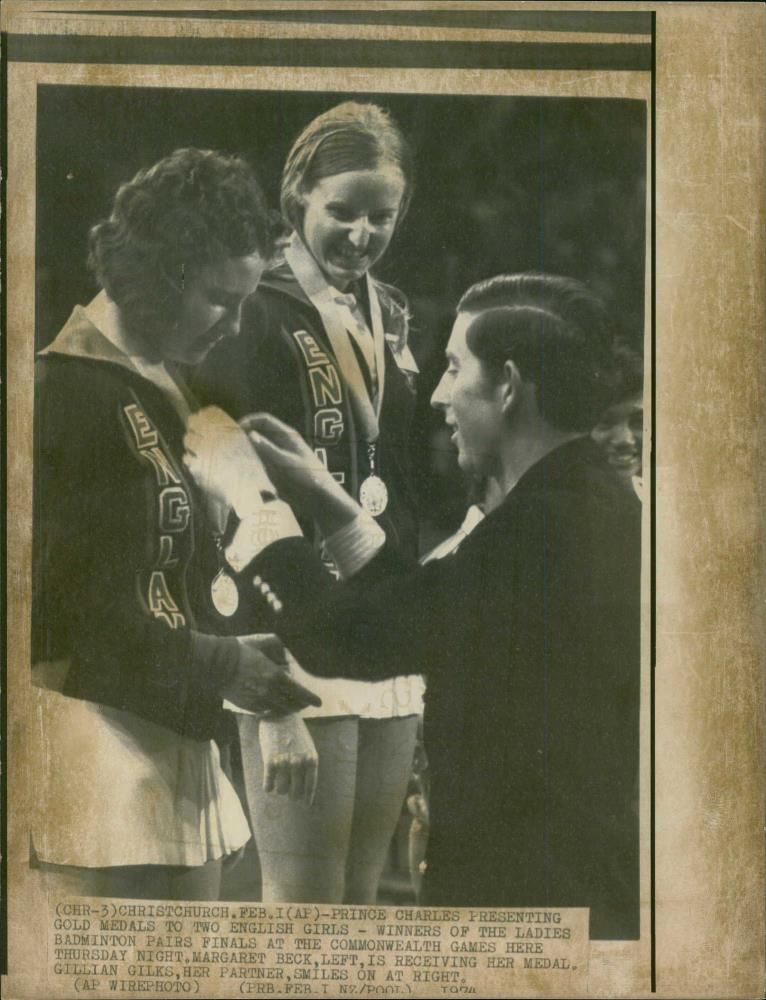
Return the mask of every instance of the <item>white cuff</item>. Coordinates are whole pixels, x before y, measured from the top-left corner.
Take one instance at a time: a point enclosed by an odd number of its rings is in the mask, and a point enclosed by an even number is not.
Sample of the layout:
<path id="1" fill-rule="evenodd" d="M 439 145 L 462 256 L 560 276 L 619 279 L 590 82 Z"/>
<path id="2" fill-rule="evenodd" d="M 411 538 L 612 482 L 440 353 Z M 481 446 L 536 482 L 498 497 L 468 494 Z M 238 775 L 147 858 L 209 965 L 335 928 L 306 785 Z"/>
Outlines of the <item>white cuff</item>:
<path id="1" fill-rule="evenodd" d="M 385 532 L 367 512 L 360 512 L 352 521 L 328 537 L 325 541 L 326 547 L 342 578 L 347 579 L 366 566 L 385 544 Z"/>
<path id="2" fill-rule="evenodd" d="M 258 713 L 245 709 L 225 699 L 222 701 L 222 708 L 235 714 L 240 715 L 247 715 L 257 717 Z"/>
<path id="3" fill-rule="evenodd" d="M 302 532 L 289 505 L 280 500 L 270 500 L 262 505 L 261 509 L 246 516 L 239 524 L 231 542 L 226 548 L 225 553 L 227 562 L 236 573 L 241 572 L 261 551 L 274 542 L 288 537 L 302 537 Z"/>

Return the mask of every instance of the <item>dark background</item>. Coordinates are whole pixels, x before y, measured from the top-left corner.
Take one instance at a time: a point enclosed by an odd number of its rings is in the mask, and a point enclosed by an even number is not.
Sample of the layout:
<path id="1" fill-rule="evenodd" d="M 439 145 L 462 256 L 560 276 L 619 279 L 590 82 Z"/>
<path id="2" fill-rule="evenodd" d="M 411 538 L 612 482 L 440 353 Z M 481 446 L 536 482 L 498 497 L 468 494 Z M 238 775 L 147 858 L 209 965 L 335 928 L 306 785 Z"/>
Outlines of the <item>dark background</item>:
<path id="1" fill-rule="evenodd" d="M 411 208 L 376 273 L 408 294 L 413 314 L 412 348 L 422 368 L 419 429 L 413 442 L 423 507 L 436 531 L 448 528 L 460 514 L 465 496 L 454 488 L 454 461 L 439 434 L 441 419 L 429 415 L 428 398 L 442 369 L 442 351 L 460 294 L 474 281 L 502 272 L 541 270 L 577 277 L 602 296 L 610 310 L 617 332 L 640 350 L 643 328 L 646 165 L 646 108 L 644 102 L 622 100 L 329 93 L 41 86 L 38 95 L 37 178 L 37 348 L 50 342 L 77 303 L 85 304 L 98 290 L 85 268 L 87 228 L 108 213 L 118 184 L 180 146 L 198 146 L 242 154 L 255 167 L 273 207 L 278 205 L 280 171 L 293 140 L 311 117 L 346 99 L 374 100 L 390 110 L 412 142 L 416 164 L 415 193 Z"/>

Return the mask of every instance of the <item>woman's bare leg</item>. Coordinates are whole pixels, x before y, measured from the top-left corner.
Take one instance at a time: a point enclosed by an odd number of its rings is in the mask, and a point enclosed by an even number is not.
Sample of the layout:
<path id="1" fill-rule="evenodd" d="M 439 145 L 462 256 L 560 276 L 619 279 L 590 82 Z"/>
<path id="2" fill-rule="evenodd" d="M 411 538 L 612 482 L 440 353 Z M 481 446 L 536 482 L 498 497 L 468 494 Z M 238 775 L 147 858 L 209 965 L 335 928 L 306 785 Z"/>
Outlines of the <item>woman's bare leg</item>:
<path id="1" fill-rule="evenodd" d="M 306 723 L 314 741 L 318 756 L 318 783 L 313 805 L 291 801 L 288 797 L 263 791 L 263 765 L 258 736 L 258 721 L 251 717 L 239 715 L 238 719 L 246 794 L 262 871 L 262 900 L 268 902 L 343 902 L 345 871 L 357 783 L 357 753 L 359 720 L 355 717 L 307 719 Z"/>
<path id="2" fill-rule="evenodd" d="M 346 869 L 346 886 L 344 899 L 346 903 L 374 903 L 391 840 L 400 817 L 410 777 L 419 718 L 414 715 L 390 719 L 362 719 L 359 723 L 359 742 L 356 791 L 352 829 Z"/>

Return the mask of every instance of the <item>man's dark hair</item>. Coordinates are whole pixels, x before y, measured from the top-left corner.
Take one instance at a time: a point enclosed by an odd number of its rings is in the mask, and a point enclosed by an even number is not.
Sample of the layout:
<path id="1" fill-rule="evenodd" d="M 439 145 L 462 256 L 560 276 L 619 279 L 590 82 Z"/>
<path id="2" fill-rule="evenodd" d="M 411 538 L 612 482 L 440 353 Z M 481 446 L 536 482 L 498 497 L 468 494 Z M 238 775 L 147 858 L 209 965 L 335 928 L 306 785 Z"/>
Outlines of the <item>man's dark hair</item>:
<path id="1" fill-rule="evenodd" d="M 603 304 L 586 286 L 574 279 L 546 274 L 528 273 L 497 276 L 473 285 L 461 298 L 457 311 L 476 315 L 466 331 L 467 345 L 493 377 L 498 377 L 506 361 L 513 360 L 524 381 L 535 384 L 540 415 L 551 425 L 563 430 L 588 431 L 613 398 L 615 383 L 611 332 Z"/>

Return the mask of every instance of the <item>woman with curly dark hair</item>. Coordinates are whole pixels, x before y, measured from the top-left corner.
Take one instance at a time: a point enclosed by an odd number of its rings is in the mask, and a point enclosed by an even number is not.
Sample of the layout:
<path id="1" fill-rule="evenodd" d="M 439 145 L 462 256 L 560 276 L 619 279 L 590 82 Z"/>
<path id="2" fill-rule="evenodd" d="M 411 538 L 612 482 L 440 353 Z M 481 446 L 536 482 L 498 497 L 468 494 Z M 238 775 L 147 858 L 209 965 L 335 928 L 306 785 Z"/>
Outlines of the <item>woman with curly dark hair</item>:
<path id="1" fill-rule="evenodd" d="M 282 174 L 281 207 L 291 233 L 282 261 L 270 268 L 244 310 L 242 336 L 212 351 L 197 380 L 201 395 L 239 418 L 257 409 L 270 412 L 298 429 L 339 482 L 373 514 L 399 552 L 416 557 L 417 527 L 409 461 L 409 443 L 417 368 L 407 343 L 409 314 L 403 293 L 372 276 L 406 212 L 413 186 L 412 154 L 398 125 L 383 107 L 347 100 L 310 121 L 292 145 Z M 285 742 L 305 739 L 307 729 L 318 751 L 319 775 L 314 805 L 268 796 L 269 787 L 292 783 L 283 746 L 263 726 L 239 719 L 247 787 L 263 875 L 264 900 L 374 903 L 387 852 L 405 797 L 422 699 L 421 678 L 399 677 L 376 683 L 342 680 L 320 681 L 323 708 L 303 713 L 305 720 L 285 720 Z M 293 665 L 294 675 L 305 680 L 300 667 Z"/>
<path id="2" fill-rule="evenodd" d="M 127 897 L 218 898 L 222 860 L 238 851 L 250 836 L 245 816 L 221 765 L 219 750 L 235 732 L 223 700 L 252 711 L 288 712 L 311 700 L 267 654 L 269 642 L 236 634 L 255 631 L 256 624 L 232 607 L 232 584 L 219 561 L 228 510 L 201 496 L 180 462 L 185 421 L 196 407 L 177 366 L 198 363 L 218 339 L 238 333 L 242 301 L 253 292 L 273 246 L 265 199 L 249 167 L 242 160 L 209 151 L 183 148 L 138 174 L 118 190 L 111 215 L 91 230 L 89 263 L 102 289 L 89 306 L 77 307 L 52 344 L 39 355 L 37 375 L 33 662 L 43 749 L 40 818 L 33 831 L 33 861 L 61 892 Z"/>

